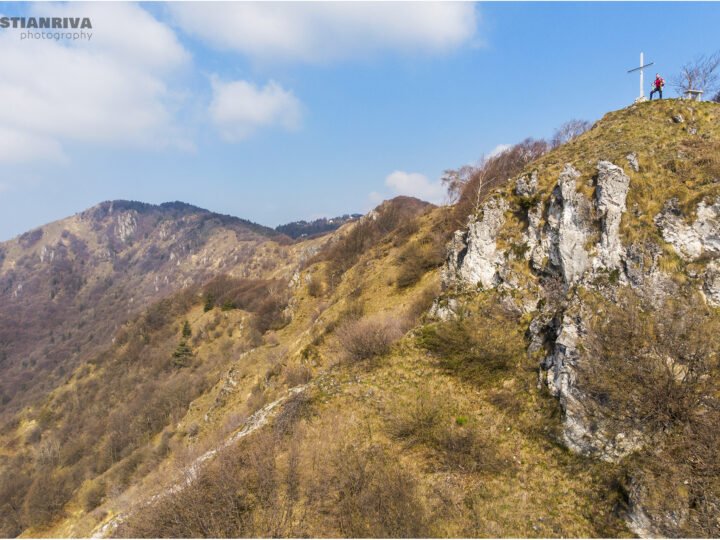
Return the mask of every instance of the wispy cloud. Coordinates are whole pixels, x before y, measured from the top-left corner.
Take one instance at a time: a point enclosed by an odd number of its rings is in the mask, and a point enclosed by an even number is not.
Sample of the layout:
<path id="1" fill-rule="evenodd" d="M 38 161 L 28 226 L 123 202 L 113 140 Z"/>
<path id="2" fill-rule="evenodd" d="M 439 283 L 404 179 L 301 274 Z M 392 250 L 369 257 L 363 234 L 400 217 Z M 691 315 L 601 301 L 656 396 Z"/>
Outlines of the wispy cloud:
<path id="1" fill-rule="evenodd" d="M 71 141 L 98 144 L 119 144 L 131 146 L 168 146 L 180 141 L 173 123 L 172 96 L 167 80 L 171 73 L 189 62 L 190 56 L 180 44 L 172 30 L 135 4 L 110 4 L 45 4 L 31 9 L 45 16 L 90 17 L 93 23 L 92 39 L 83 41 L 21 40 L 18 32 L 3 32 L 0 36 L 0 71 L 3 75 L 0 81 L 0 139 L 11 144 L 0 150 L 0 161 L 62 159 L 64 144 Z"/>
<path id="2" fill-rule="evenodd" d="M 195 36 L 219 49 L 236 51 L 258 60 L 321 62 L 364 56 L 380 51 L 436 53 L 449 51 L 477 40 L 478 12 L 474 4 L 463 2 L 322 2 L 313 3 L 293 2 L 241 2 L 235 3 L 181 2 L 169 4 L 175 23 L 186 32 Z"/>
<path id="3" fill-rule="evenodd" d="M 391 173 L 385 179 L 385 185 L 391 190 L 388 196 L 373 191 L 369 195 L 369 202 L 374 205 L 378 204 L 383 200 L 389 197 L 402 195 L 415 197 L 436 204 L 443 204 L 447 192 L 440 181 L 432 182 L 424 175 L 419 173 L 410 173 L 398 170 Z"/>
<path id="4" fill-rule="evenodd" d="M 512 145 L 508 144 L 499 144 L 495 147 L 488 153 L 487 158 L 492 158 L 501 154 L 512 147 Z"/>
<path id="5" fill-rule="evenodd" d="M 259 129 L 269 127 L 278 126 L 290 131 L 299 128 L 302 112 L 301 103 L 293 94 L 272 80 L 261 88 L 250 82 L 243 80 L 228 82 L 221 82 L 215 76 L 212 80 L 213 98 L 209 108 L 211 122 L 218 128 L 223 139 L 232 142 L 243 140 Z"/>

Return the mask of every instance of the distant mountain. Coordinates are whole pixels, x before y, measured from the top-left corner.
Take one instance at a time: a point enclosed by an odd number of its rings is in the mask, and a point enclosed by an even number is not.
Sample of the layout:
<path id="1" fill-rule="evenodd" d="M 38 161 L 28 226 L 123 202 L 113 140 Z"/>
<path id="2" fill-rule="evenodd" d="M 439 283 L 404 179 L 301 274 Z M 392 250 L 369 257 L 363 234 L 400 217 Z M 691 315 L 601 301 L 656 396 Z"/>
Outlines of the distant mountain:
<path id="1" fill-rule="evenodd" d="M 218 214 L 181 202 L 153 205 L 130 201 L 112 201 L 102 203 L 74 216 L 45 225 L 0 244 L 0 415 L 17 409 L 53 387 L 56 381 L 72 371 L 79 362 L 90 357 L 98 348 L 107 346 L 118 326 L 157 299 L 193 283 L 201 282 L 220 272 L 227 272 L 252 259 L 258 246 L 269 239 L 289 240 L 279 232 L 242 219 Z M 242 270 L 249 275 L 254 271 L 246 264 Z"/>
<path id="2" fill-rule="evenodd" d="M 339 217 L 329 218 L 320 218 L 309 222 L 304 220 L 296 221 L 281 225 L 275 228 L 275 230 L 294 239 L 327 233 L 336 230 L 346 223 L 361 217 L 361 214 L 345 214 Z"/>

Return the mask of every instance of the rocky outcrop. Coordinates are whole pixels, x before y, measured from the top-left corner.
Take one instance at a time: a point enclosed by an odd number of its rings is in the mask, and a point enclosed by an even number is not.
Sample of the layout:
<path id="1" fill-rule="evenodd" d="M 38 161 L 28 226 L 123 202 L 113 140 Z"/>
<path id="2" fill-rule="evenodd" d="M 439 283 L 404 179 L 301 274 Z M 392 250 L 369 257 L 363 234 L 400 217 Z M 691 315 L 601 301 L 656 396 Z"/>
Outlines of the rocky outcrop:
<path id="1" fill-rule="evenodd" d="M 533 171 L 529 178 L 526 176 L 522 176 L 515 181 L 515 191 L 518 196 L 528 198 L 536 195 L 538 187 L 537 171 Z"/>
<path id="2" fill-rule="evenodd" d="M 619 268 L 623 251 L 623 247 L 619 235 L 622 216 L 626 209 L 626 199 L 629 189 L 630 181 L 621 168 L 606 161 L 599 161 L 598 166 L 598 176 L 596 192 L 596 207 L 600 217 L 601 227 L 600 243 L 595 261 L 593 265 L 596 268 L 603 267 L 610 270 Z"/>
<path id="3" fill-rule="evenodd" d="M 628 162 L 629 167 L 633 170 L 637 172 L 639 171 L 640 167 L 639 168 L 638 156 L 636 152 L 632 152 L 625 157 Z"/>
<path id="4" fill-rule="evenodd" d="M 457 311 L 459 307 L 458 299 L 452 298 L 446 300 L 436 299 L 433 303 L 429 311 L 428 316 L 437 318 L 442 321 L 447 321 L 456 317 Z"/>
<path id="5" fill-rule="evenodd" d="M 537 276 L 558 276 L 565 287 L 581 284 L 591 285 L 599 273 L 614 273 L 617 281 L 644 287 L 650 275 L 657 271 L 656 261 L 662 250 L 635 245 L 626 248 L 621 241 L 620 229 L 631 181 L 621 167 L 607 161 L 598 161 L 594 199 L 590 199 L 580 186 L 581 174 L 570 164 L 565 165 L 549 198 L 540 201 L 537 172 L 517 178 L 513 190 L 527 213 L 527 227 L 522 233 L 521 242 L 527 246 L 522 255 Z M 532 321 L 529 331 L 531 354 L 546 350 L 541 366 L 541 378 L 560 402 L 565 416 L 563 434 L 565 442 L 572 450 L 610 460 L 619 460 L 643 443 L 638 433 L 611 434 L 582 404 L 587 400 L 577 382 L 578 366 L 585 360 L 581 353 L 584 330 L 581 302 L 576 299 L 572 307 L 566 301 L 555 314 L 542 312 Z M 493 197 L 485 205 L 479 219 L 470 222 L 467 231 L 456 231 L 449 246 L 447 263 L 443 269 L 443 283 L 455 284 L 512 289 L 523 288 L 505 263 L 504 252 L 497 248 L 496 238 L 504 223 L 504 214 L 509 205 L 501 198 Z M 430 314 L 444 320 L 452 317 L 457 307 L 447 301 L 434 303 Z M 647 258 L 648 248 L 654 254 Z M 536 299 L 530 310 L 535 309 Z"/>
<path id="6" fill-rule="evenodd" d="M 117 220 L 116 233 L 119 240 L 123 242 L 126 242 L 131 239 L 137 228 L 136 212 L 132 211 L 128 211 L 118 215 Z"/>
<path id="7" fill-rule="evenodd" d="M 579 303 L 576 299 L 573 305 L 544 328 L 538 325 L 530 325 L 531 345 L 539 340 L 536 336 L 543 332 L 554 333 L 554 339 L 550 340 L 550 351 L 541 364 L 541 369 L 546 370 L 544 379 L 550 392 L 558 398 L 564 413 L 563 436 L 566 446 L 576 452 L 597 457 L 606 461 L 618 461 L 643 445 L 645 441 L 640 433 L 611 433 L 603 423 L 603 419 L 589 413 L 587 406 L 588 400 L 577 383 L 577 375 L 581 363 L 591 361 L 586 356 L 580 353 L 582 341 L 585 333 L 583 317 Z"/>
<path id="8" fill-rule="evenodd" d="M 447 263 L 443 273 L 443 279 L 445 286 L 454 282 L 472 286 L 480 285 L 485 288 L 491 288 L 498 284 L 497 279 L 497 268 L 504 260 L 502 251 L 497 249 L 496 237 L 505 220 L 504 213 L 508 207 L 507 202 L 503 198 L 492 197 L 484 205 L 479 218 L 471 217 L 467 232 L 456 231 L 449 247 Z"/>
<path id="9" fill-rule="evenodd" d="M 537 172 L 519 177 L 514 184 L 514 192 L 527 215 L 527 227 L 522 231 L 521 241 L 528 249 L 505 252 L 497 247 L 497 237 L 504 224 L 508 203 L 496 194 L 485 203 L 479 218 L 471 220 L 466 231 L 456 231 L 449 246 L 447 262 L 443 269 L 443 285 L 481 285 L 485 288 L 498 287 L 503 290 L 527 291 L 533 279 L 557 278 L 571 292 L 576 285 L 595 288 L 610 300 L 617 285 L 630 285 L 655 303 L 673 293 L 673 282 L 659 270 L 663 249 L 650 238 L 624 246 L 620 232 L 631 181 L 622 168 L 602 159 L 598 162 L 594 197 L 586 196 L 587 187 L 580 184 L 581 174 L 570 164 L 565 165 L 548 199 L 540 198 Z M 545 351 L 541 366 L 541 379 L 558 399 L 564 412 L 563 438 L 566 444 L 572 450 L 610 461 L 620 460 L 644 444 L 644 436 L 638 432 L 615 433 L 610 430 L 596 407 L 592 407 L 577 380 L 582 362 L 593 361 L 583 353 L 584 321 L 591 316 L 576 295 L 573 300 L 562 300 L 549 311 L 539 313 L 531 323 L 529 353 L 534 354 Z M 696 276 L 710 305 L 720 306 L 720 198 L 713 203 L 702 202 L 697 206 L 695 219 L 690 225 L 673 198 L 654 219 L 662 236 L 683 258 L 695 260 L 702 255 L 714 259 Z M 452 318 L 459 307 L 453 298 L 435 302 L 429 314 L 444 320 Z M 528 260 L 531 272 L 520 281 L 505 259 Z M 627 155 L 630 168 L 638 171 L 637 154 Z M 536 299 L 530 308 L 520 305 L 524 312 L 535 311 Z M 521 295 L 514 295 L 516 305 Z"/>
<path id="10" fill-rule="evenodd" d="M 720 198 L 716 199 L 714 203 L 710 204 L 703 201 L 698 204 L 696 210 L 697 217 L 692 225 L 686 224 L 686 217 L 679 207 L 678 200 L 674 198 L 667 201 L 662 210 L 654 219 L 665 241 L 672 245 L 677 254 L 686 259 L 697 259 L 703 252 L 713 257 L 720 257 Z"/>
<path id="11" fill-rule="evenodd" d="M 626 200 L 631 181 L 620 167 L 606 161 L 599 161 L 594 205 L 578 187 L 579 172 L 568 163 L 562 171 L 547 203 L 537 199 L 538 187 L 537 172 L 518 178 L 515 183 L 515 192 L 527 209 L 527 227 L 522 233 L 522 242 L 525 246 L 522 256 L 536 272 L 560 276 L 567 285 L 581 282 L 588 270 L 623 271 L 624 248 L 619 235 L 622 216 L 626 209 Z M 505 254 L 496 248 L 496 237 L 504 222 L 504 212 L 509 208 L 504 199 L 496 197 L 485 203 L 481 219 L 469 222 L 467 231 L 456 231 L 449 246 L 447 262 L 443 270 L 443 282 L 445 286 L 454 283 L 469 285 L 481 284 L 485 288 L 497 286 L 503 279 L 499 267 Z M 600 238 L 596 252 L 590 254 L 588 245 L 599 228 Z"/>
<path id="12" fill-rule="evenodd" d="M 714 260 L 707 265 L 704 278 L 703 291 L 706 297 L 708 304 L 714 307 L 720 307 L 720 261 Z"/>
<path id="13" fill-rule="evenodd" d="M 583 193 L 577 191 L 577 181 L 581 174 L 568 163 L 559 176 L 557 185 L 552 193 L 547 213 L 547 219 L 540 248 L 547 253 L 548 267 L 560 273 L 566 283 L 573 283 L 579 280 L 590 265 L 590 258 L 585 249 L 585 245 L 591 234 L 591 206 L 589 201 Z M 537 259 L 536 255 L 532 258 Z"/>

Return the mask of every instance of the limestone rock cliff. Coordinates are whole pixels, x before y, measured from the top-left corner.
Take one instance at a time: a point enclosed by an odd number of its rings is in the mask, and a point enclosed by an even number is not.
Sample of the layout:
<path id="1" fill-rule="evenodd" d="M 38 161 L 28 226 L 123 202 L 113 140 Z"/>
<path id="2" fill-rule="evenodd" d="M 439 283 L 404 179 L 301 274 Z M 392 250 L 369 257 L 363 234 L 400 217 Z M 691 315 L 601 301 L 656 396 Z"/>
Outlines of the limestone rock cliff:
<path id="1" fill-rule="evenodd" d="M 528 354 L 538 359 L 539 383 L 558 399 L 563 415 L 562 440 L 571 451 L 616 463 L 649 445 L 648 434 L 636 427 L 643 422 L 627 422 L 627 429 L 612 428 L 602 413 L 602 404 L 595 403 L 580 381 L 579 372 L 604 358 L 591 356 L 585 348 L 589 325 L 598 313 L 586 300 L 589 295 L 613 305 L 621 290 L 627 289 L 656 306 L 681 294 L 701 294 L 709 307 L 720 307 L 720 197 L 717 193 L 714 169 L 702 169 L 694 175 L 705 174 L 702 192 L 689 197 L 684 190 L 682 201 L 658 181 L 648 183 L 649 170 L 658 168 L 653 156 L 632 151 L 617 152 L 615 160 L 575 161 L 529 171 L 492 194 L 477 215 L 470 218 L 467 229 L 454 232 L 443 274 L 445 297 L 436 302 L 430 314 L 445 320 L 460 310 L 462 293 L 491 288 L 510 293 L 508 299 L 531 318 L 528 331 Z M 627 521 L 630 528 L 641 536 L 676 534 L 687 521 L 689 502 L 684 498 L 671 509 L 656 514 L 642 502 L 650 496 L 641 473 L 633 477 Z M 691 155 L 680 152 L 677 159 L 690 161 Z M 536 305 L 526 300 L 528 296 L 537 299 Z"/>

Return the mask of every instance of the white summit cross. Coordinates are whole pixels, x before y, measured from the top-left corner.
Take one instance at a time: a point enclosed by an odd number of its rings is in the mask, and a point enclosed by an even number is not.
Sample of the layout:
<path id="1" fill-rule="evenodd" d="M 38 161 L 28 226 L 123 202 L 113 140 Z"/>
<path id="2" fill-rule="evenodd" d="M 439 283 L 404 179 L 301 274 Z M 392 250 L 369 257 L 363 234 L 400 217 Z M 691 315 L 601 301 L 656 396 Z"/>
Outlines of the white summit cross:
<path id="1" fill-rule="evenodd" d="M 639 70 L 640 74 L 640 93 L 638 98 L 636 98 L 635 102 L 640 102 L 645 100 L 644 89 L 643 69 L 652 65 L 654 65 L 654 61 L 643 65 L 644 58 L 643 55 L 643 51 L 640 54 L 640 66 L 636 68 L 629 70 L 628 73 L 631 73 Z"/>

